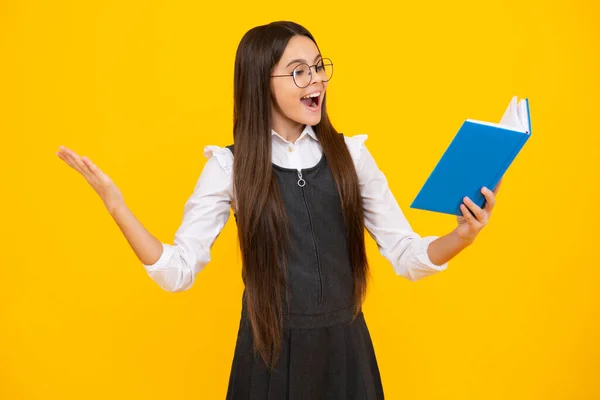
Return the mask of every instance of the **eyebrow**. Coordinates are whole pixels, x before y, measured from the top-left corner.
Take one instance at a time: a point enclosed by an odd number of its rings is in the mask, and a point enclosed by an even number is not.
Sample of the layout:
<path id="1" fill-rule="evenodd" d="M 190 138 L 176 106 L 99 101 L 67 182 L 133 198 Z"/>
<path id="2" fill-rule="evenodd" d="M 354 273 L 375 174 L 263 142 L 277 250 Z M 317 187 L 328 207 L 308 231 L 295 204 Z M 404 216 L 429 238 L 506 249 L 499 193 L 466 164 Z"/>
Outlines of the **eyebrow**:
<path id="1" fill-rule="evenodd" d="M 290 66 L 291 64 L 296 63 L 306 63 L 306 60 L 302 59 L 295 59 L 291 61 L 286 65 L 286 68 Z M 314 60 L 315 61 L 321 57 L 321 54 L 317 54 L 317 55 Z"/>

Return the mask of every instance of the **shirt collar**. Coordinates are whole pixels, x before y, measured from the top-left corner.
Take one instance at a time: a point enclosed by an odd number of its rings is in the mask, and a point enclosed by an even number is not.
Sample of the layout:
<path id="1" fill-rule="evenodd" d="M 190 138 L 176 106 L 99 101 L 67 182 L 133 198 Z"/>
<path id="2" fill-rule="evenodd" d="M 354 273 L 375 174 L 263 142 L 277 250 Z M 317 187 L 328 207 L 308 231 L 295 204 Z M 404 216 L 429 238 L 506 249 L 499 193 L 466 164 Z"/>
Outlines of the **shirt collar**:
<path id="1" fill-rule="evenodd" d="M 311 126 L 307 124 L 299 137 L 301 139 L 303 135 L 307 134 L 317 141 L 319 140 L 314 130 Z M 272 136 L 276 136 L 280 138 L 285 142 L 289 143 L 289 141 L 285 139 L 275 131 L 273 129 L 271 130 Z"/>

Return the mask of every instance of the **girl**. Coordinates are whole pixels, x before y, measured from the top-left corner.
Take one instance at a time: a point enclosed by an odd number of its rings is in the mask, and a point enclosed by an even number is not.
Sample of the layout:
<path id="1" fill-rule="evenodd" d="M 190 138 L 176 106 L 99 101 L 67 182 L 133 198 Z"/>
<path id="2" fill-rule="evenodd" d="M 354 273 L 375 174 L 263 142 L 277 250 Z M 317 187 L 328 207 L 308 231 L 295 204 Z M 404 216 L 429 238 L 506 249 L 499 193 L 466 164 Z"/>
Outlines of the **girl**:
<path id="1" fill-rule="evenodd" d="M 376 240 L 380 251 L 390 262 L 397 274 L 413 281 L 446 269 L 449 260 L 473 242 L 490 217 L 497 191 L 481 190 L 488 200 L 483 210 L 466 198 L 457 228 L 447 235 L 422 237 L 413 232 L 388 187 L 386 179 L 364 144 L 367 135 L 344 136 L 333 127 L 326 110 L 326 91 L 333 72 L 333 62 L 322 55 L 313 36 L 304 27 L 292 22 L 280 21 L 250 29 L 242 39 L 236 52 L 234 82 L 234 144 L 225 147 L 205 146 L 204 153 L 208 159 L 184 211 L 184 218 L 172 245 L 160 242 L 141 225 L 127 207 L 120 192 L 111 179 L 89 160 L 62 146 L 57 155 L 84 176 L 99 195 L 152 278 L 165 290 L 175 292 L 190 288 L 198 274 L 210 260 L 210 249 L 229 218 L 231 207 L 237 224 L 244 286 L 241 317 L 226 399 L 311 399 L 384 399 L 384 394 L 374 350 L 361 308 L 365 296 L 369 271 L 365 252 L 364 229 Z"/>

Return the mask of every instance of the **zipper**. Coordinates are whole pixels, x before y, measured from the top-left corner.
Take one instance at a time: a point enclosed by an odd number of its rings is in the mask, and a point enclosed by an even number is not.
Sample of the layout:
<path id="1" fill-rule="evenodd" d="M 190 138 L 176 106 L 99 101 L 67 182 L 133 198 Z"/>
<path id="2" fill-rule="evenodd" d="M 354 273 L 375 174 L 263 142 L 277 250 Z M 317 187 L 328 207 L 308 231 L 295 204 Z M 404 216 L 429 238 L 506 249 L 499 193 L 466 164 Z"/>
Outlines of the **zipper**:
<path id="1" fill-rule="evenodd" d="M 310 228 L 311 232 L 317 264 L 318 271 L 319 277 L 319 286 L 320 284 L 319 293 L 318 304 L 322 304 L 323 296 L 323 290 L 322 275 L 320 261 L 314 233 L 312 220 L 309 208 L 307 202 L 304 188 L 306 181 L 302 177 L 302 173 L 300 168 L 298 171 L 298 180 L 297 184 L 300 186 L 306 210 L 308 215 Z"/>

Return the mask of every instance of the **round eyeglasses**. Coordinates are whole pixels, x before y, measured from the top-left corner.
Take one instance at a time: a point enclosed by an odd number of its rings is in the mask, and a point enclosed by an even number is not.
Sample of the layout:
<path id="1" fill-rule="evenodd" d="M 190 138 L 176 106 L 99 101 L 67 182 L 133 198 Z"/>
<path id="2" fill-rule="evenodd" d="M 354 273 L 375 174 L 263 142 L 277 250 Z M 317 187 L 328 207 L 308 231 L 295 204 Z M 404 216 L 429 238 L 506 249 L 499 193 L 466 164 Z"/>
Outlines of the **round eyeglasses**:
<path id="1" fill-rule="evenodd" d="M 295 84 L 300 88 L 305 88 L 312 82 L 313 76 L 311 69 L 314 67 L 315 73 L 320 77 L 323 82 L 327 82 L 331 79 L 333 72 L 333 62 L 328 58 L 323 58 L 317 62 L 317 64 L 310 66 L 306 63 L 302 63 L 296 66 L 291 74 L 279 75 L 271 75 L 271 77 L 283 77 L 292 76 Z"/>

